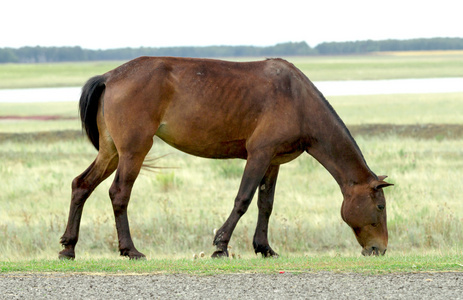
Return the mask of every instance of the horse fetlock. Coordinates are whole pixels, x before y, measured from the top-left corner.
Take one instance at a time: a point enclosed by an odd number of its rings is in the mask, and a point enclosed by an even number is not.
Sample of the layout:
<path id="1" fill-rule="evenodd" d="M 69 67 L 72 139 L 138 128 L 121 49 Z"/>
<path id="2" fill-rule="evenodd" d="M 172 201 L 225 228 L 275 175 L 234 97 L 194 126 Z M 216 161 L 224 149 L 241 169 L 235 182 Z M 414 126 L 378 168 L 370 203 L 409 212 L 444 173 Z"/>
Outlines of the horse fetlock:
<path id="1" fill-rule="evenodd" d="M 224 240 L 223 237 L 224 233 L 219 231 L 214 239 L 213 245 L 217 247 L 216 248 L 217 250 L 213 253 L 211 257 L 214 258 L 224 257 L 228 257 L 228 240 Z"/>
<path id="2" fill-rule="evenodd" d="M 64 235 L 60 238 L 60 243 L 64 246 L 70 246 L 74 247 L 75 246 L 77 242 L 77 238 L 68 237 Z"/>
<path id="3" fill-rule="evenodd" d="M 60 240 L 60 242 L 64 248 L 63 250 L 59 252 L 59 259 L 64 260 L 74 260 L 75 258 L 75 251 L 74 249 L 77 242 L 77 238 L 70 238 L 63 235 Z"/>
<path id="4" fill-rule="evenodd" d="M 226 236 L 224 231 L 220 231 L 220 229 L 216 234 L 213 241 L 213 245 L 219 247 L 217 248 L 221 248 L 226 249 L 229 241 L 230 240 L 225 237 Z"/>

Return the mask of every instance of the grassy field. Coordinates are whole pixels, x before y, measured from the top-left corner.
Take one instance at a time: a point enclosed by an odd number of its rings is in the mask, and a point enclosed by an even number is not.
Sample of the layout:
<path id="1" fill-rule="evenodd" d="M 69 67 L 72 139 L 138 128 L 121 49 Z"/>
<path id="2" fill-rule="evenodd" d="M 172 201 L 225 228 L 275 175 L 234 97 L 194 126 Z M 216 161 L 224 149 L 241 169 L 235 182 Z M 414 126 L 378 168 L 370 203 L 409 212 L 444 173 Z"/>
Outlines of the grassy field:
<path id="1" fill-rule="evenodd" d="M 231 252 L 242 259 L 215 261 L 208 259 L 192 260 L 193 254 L 204 252 L 208 257 L 214 250 L 212 243 L 214 229 L 220 227 L 231 210 L 244 164 L 241 160 L 206 160 L 181 153 L 160 141 L 155 142 L 150 157 L 162 157 L 155 164 L 165 168 L 153 172 L 143 170 L 135 185 L 129 210 L 132 233 L 137 248 L 148 256 L 148 262 L 131 262 L 118 258 L 117 241 L 112 210 L 108 194 L 111 178 L 99 186 L 85 205 L 76 262 L 57 262 L 57 253 L 60 249 L 59 240 L 66 225 L 72 179 L 86 168 L 95 157 L 96 151 L 86 139 L 75 133 L 81 129 L 78 119 L 49 121 L 19 120 L 0 120 L 0 263 L 0 272 L 58 271 L 71 272 L 180 272 L 198 274 L 229 272 L 326 271 L 383 272 L 442 271 L 463 271 L 463 208 L 461 179 L 463 167 L 462 135 L 422 135 L 420 129 L 430 124 L 439 124 L 444 130 L 451 125 L 462 126 L 463 93 L 448 94 L 355 96 L 329 98 L 331 103 L 348 126 L 354 128 L 375 124 L 392 124 L 413 125 L 412 131 L 406 137 L 394 131 L 382 132 L 373 128 L 354 135 L 370 167 L 378 174 L 386 174 L 395 186 L 385 190 L 388 203 L 389 244 L 387 256 L 373 259 L 360 257 L 360 249 L 351 230 L 342 220 L 339 213 L 342 197 L 338 187 L 327 171 L 306 154 L 282 167 L 276 192 L 274 212 L 270 222 L 270 243 L 283 258 L 276 260 L 255 259 L 251 243 L 257 218 L 255 199 L 238 225 L 231 241 Z M 76 116 L 77 103 L 13 104 L 1 103 L 0 115 L 45 115 Z"/>
<path id="2" fill-rule="evenodd" d="M 285 57 L 298 67 L 313 81 L 328 80 L 369 80 L 403 78 L 426 78 L 449 77 L 461 77 L 463 68 L 463 52 L 423 52 L 412 55 L 399 55 L 392 53 L 379 55 L 345 56 Z M 82 86 L 89 77 L 106 72 L 123 63 L 122 61 L 110 61 L 108 62 L 91 62 L 40 64 L 0 64 L 0 89 L 40 87 Z M 255 60 L 264 58 L 241 58 L 237 60 Z"/>
<path id="3" fill-rule="evenodd" d="M 388 174 L 395 187 L 387 189 L 390 241 L 388 254 L 407 254 L 437 251 L 462 253 L 463 245 L 461 223 L 463 219 L 463 203 L 460 196 L 463 191 L 460 181 L 463 160 L 461 139 L 448 139 L 437 136 L 424 138 L 414 137 L 403 138 L 393 134 L 379 135 L 373 132 L 355 137 L 372 169 L 379 174 Z M 187 258 L 202 251 L 209 255 L 214 251 L 211 245 L 214 228 L 220 227 L 230 211 L 236 193 L 244 162 L 237 160 L 222 161 L 201 159 L 179 152 L 157 140 L 151 152 L 152 157 L 168 155 L 157 162 L 158 166 L 167 168 L 155 172 L 143 171 L 135 186 L 129 212 L 135 244 L 151 258 Z M 69 201 L 71 180 L 93 160 L 97 151 L 83 138 L 49 140 L 38 135 L 34 143 L 13 138 L 2 141 L 0 153 L 1 202 L 0 219 L 0 249 L 3 259 L 14 261 L 25 259 L 54 259 L 60 247 L 58 241 L 66 223 Z M 270 241 L 281 255 L 307 255 L 358 256 L 360 249 L 351 231 L 340 218 L 339 210 L 342 199 L 336 183 L 322 167 L 306 154 L 296 160 L 283 166 L 277 188 L 275 208 L 270 227 Z M 109 197 L 107 193 L 111 180 L 107 180 L 95 192 L 85 207 L 80 241 L 77 248 L 78 258 L 117 257 L 117 240 Z M 233 251 L 245 258 L 253 257 L 251 242 L 257 215 L 255 204 L 250 209 L 238 225 L 231 243 Z M 69 128 L 79 130 L 79 120 L 53 121 L 9 121 L 0 121 L 0 132 L 12 132 L 14 127 L 27 128 L 29 122 L 33 124 L 28 130 L 59 130 L 69 121 Z M 331 102 L 348 124 L 360 124 L 371 123 L 363 115 L 357 114 L 350 97 L 337 97 Z M 387 96 L 372 96 L 369 101 L 385 103 L 375 113 L 375 122 L 386 122 L 398 96 L 391 95 L 388 102 Z M 456 107 L 447 107 L 447 113 L 437 114 L 429 122 L 446 123 L 446 115 L 458 117 L 458 112 L 463 110 L 461 101 Z M 402 104 L 403 114 L 411 116 L 417 112 L 415 103 L 411 100 L 410 105 Z M 48 104 L 50 111 L 68 113 L 67 104 Z M 433 110 L 437 105 L 429 99 L 420 106 L 422 113 Z M 434 95 L 439 97 L 462 98 L 462 94 Z M 15 113 L 11 107 L 8 113 Z"/>
<path id="4" fill-rule="evenodd" d="M 123 63 L 119 62 L 89 62 L 67 63 L 39 64 L 0 64 L 0 88 L 4 89 L 25 88 L 50 87 L 82 86 L 88 78 L 98 74 L 102 74 Z"/>

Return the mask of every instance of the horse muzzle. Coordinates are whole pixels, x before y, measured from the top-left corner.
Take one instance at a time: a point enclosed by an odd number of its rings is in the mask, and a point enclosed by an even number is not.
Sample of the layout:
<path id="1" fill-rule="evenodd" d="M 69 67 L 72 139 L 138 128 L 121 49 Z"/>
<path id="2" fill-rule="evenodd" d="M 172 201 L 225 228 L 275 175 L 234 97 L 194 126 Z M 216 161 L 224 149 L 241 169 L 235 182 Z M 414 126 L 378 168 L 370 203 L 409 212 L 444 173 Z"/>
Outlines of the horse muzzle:
<path id="1" fill-rule="evenodd" d="M 387 249 L 388 248 L 381 248 L 373 246 L 368 248 L 363 248 L 361 253 L 362 253 L 363 256 L 373 256 L 371 255 L 377 256 L 384 255 Z"/>

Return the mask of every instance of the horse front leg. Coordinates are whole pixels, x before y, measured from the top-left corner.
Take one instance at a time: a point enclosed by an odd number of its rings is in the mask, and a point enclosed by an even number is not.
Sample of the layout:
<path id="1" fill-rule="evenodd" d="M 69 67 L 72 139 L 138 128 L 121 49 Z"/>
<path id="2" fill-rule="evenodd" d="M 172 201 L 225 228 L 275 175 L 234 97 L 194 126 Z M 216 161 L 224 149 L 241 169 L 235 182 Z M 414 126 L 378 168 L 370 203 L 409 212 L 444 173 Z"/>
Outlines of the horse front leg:
<path id="1" fill-rule="evenodd" d="M 212 255 L 213 258 L 224 257 L 228 257 L 228 244 L 235 228 L 240 218 L 247 210 L 251 202 L 257 187 L 259 183 L 262 179 L 270 163 L 271 156 L 267 153 L 259 153 L 261 154 L 254 155 L 248 154 L 248 158 L 243 175 L 238 193 L 235 199 L 234 206 L 230 215 L 224 224 L 216 233 L 213 243 L 217 249 Z"/>
<path id="2" fill-rule="evenodd" d="M 263 257 L 278 257 L 278 255 L 270 246 L 268 240 L 268 225 L 270 216 L 272 212 L 274 199 L 275 188 L 280 165 L 271 165 L 268 169 L 259 186 L 258 195 L 258 219 L 256 229 L 253 240 L 253 245 L 256 254 L 261 253 Z"/>

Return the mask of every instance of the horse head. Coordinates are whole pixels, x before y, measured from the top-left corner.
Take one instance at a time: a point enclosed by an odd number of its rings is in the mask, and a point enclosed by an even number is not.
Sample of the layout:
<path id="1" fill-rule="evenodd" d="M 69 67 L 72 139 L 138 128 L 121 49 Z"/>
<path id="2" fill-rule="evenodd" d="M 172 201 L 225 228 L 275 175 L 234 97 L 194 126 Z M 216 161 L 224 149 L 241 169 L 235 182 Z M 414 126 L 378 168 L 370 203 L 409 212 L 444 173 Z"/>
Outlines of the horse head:
<path id="1" fill-rule="evenodd" d="M 341 210 L 341 214 L 344 221 L 352 228 L 359 243 L 363 248 L 362 253 L 364 256 L 375 255 L 384 255 L 387 249 L 388 241 L 387 219 L 386 208 L 386 202 L 382 188 L 393 185 L 384 181 L 387 176 L 380 176 L 366 184 L 352 184 L 343 189 L 344 199 Z"/>

